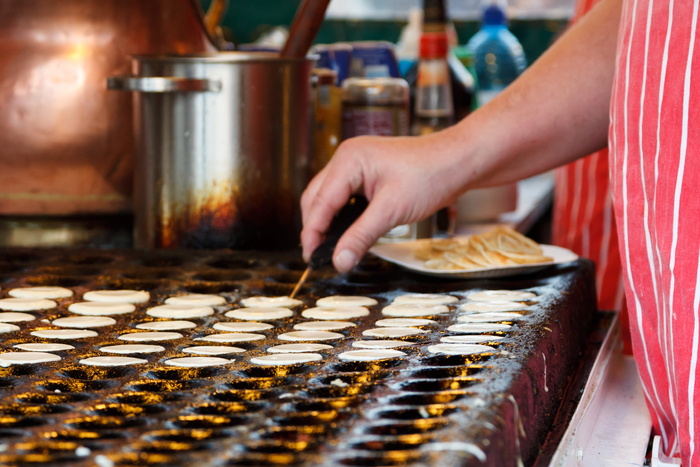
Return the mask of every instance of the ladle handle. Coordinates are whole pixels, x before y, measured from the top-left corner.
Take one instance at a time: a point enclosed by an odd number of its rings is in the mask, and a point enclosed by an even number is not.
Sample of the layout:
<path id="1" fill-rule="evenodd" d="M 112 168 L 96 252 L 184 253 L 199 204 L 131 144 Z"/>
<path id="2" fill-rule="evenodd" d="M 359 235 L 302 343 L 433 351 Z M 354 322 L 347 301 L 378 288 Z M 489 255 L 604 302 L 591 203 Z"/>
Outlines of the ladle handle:
<path id="1" fill-rule="evenodd" d="M 301 58 L 305 57 L 315 38 L 325 15 L 326 10 L 330 0 L 301 0 L 300 4 L 290 27 L 288 38 L 280 54 L 284 58 Z"/>

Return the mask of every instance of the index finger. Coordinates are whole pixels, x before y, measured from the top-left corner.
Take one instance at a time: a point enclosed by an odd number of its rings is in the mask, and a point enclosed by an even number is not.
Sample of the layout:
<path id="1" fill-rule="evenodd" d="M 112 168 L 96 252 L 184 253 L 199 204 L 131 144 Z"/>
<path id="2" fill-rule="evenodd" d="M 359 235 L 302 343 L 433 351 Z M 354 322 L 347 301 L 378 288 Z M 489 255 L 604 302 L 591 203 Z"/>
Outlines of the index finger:
<path id="1" fill-rule="evenodd" d="M 349 170 L 339 167 L 344 164 L 330 164 L 312 182 L 302 196 L 302 208 L 304 225 L 301 235 L 304 259 L 308 261 L 312 253 L 321 242 L 335 215 L 348 201 L 351 195 L 356 193 L 362 185 L 360 177 L 348 177 Z"/>

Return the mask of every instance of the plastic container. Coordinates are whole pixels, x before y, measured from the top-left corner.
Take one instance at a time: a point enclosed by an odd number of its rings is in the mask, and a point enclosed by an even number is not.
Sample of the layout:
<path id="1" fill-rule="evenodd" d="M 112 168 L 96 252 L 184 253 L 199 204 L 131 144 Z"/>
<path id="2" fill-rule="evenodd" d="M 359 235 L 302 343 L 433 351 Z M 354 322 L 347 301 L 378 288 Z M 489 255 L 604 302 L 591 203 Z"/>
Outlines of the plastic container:
<path id="1" fill-rule="evenodd" d="M 398 62 L 395 53 L 393 43 L 386 41 L 357 41 L 348 43 L 352 46 L 352 55 L 350 73 L 350 77 L 371 78 L 399 78 L 399 73 Z"/>
<path id="2" fill-rule="evenodd" d="M 516 37 L 508 30 L 505 13 L 501 7 L 495 4 L 490 4 L 484 10 L 481 29 L 472 37 L 466 45 L 473 55 L 478 84 L 477 93 L 477 100 L 479 105 L 484 105 L 499 93 L 525 70 L 527 64 L 523 49 Z"/>

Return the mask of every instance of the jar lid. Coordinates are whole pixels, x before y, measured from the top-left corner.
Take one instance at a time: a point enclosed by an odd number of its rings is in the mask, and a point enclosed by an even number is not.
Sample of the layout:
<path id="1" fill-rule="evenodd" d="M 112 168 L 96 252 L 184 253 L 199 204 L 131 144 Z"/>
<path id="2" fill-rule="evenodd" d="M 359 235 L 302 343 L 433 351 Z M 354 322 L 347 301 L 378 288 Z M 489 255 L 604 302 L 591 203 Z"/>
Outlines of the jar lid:
<path id="1" fill-rule="evenodd" d="M 408 104 L 409 94 L 409 85 L 403 78 L 381 77 L 375 78 L 348 78 L 344 80 L 342 85 L 344 102 L 373 104 L 377 105 L 382 104 Z"/>
<path id="2" fill-rule="evenodd" d="M 317 85 L 325 86 L 334 85 L 336 81 L 337 76 L 337 72 L 333 70 L 325 68 L 314 68 L 312 71 L 312 75 Z"/>

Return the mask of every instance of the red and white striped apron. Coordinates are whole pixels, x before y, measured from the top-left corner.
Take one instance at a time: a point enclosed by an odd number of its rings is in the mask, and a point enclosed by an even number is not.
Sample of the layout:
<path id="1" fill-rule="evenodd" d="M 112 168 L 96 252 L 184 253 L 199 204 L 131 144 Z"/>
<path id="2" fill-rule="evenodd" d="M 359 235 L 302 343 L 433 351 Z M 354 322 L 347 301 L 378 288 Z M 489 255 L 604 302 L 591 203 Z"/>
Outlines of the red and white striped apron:
<path id="1" fill-rule="evenodd" d="M 555 195 L 553 207 L 552 243 L 571 250 L 580 256 L 593 260 L 596 264 L 596 282 L 599 309 L 620 311 L 624 315 L 624 292 L 617 235 L 609 184 L 610 172 L 607 148 L 555 170 Z M 579 0 L 571 20 L 572 24 L 586 14 L 599 0 Z M 626 319 L 620 316 L 625 324 Z"/>
<path id="2" fill-rule="evenodd" d="M 676 456 L 680 451 L 684 467 L 700 465 L 700 278 L 700 197 L 697 192 L 700 181 L 700 43 L 698 29 L 700 3 L 696 0 L 626 0 L 623 10 L 618 46 L 617 68 L 611 105 L 611 184 L 616 213 L 634 352 L 655 426 L 662 438 L 662 448 L 666 455 Z"/>

